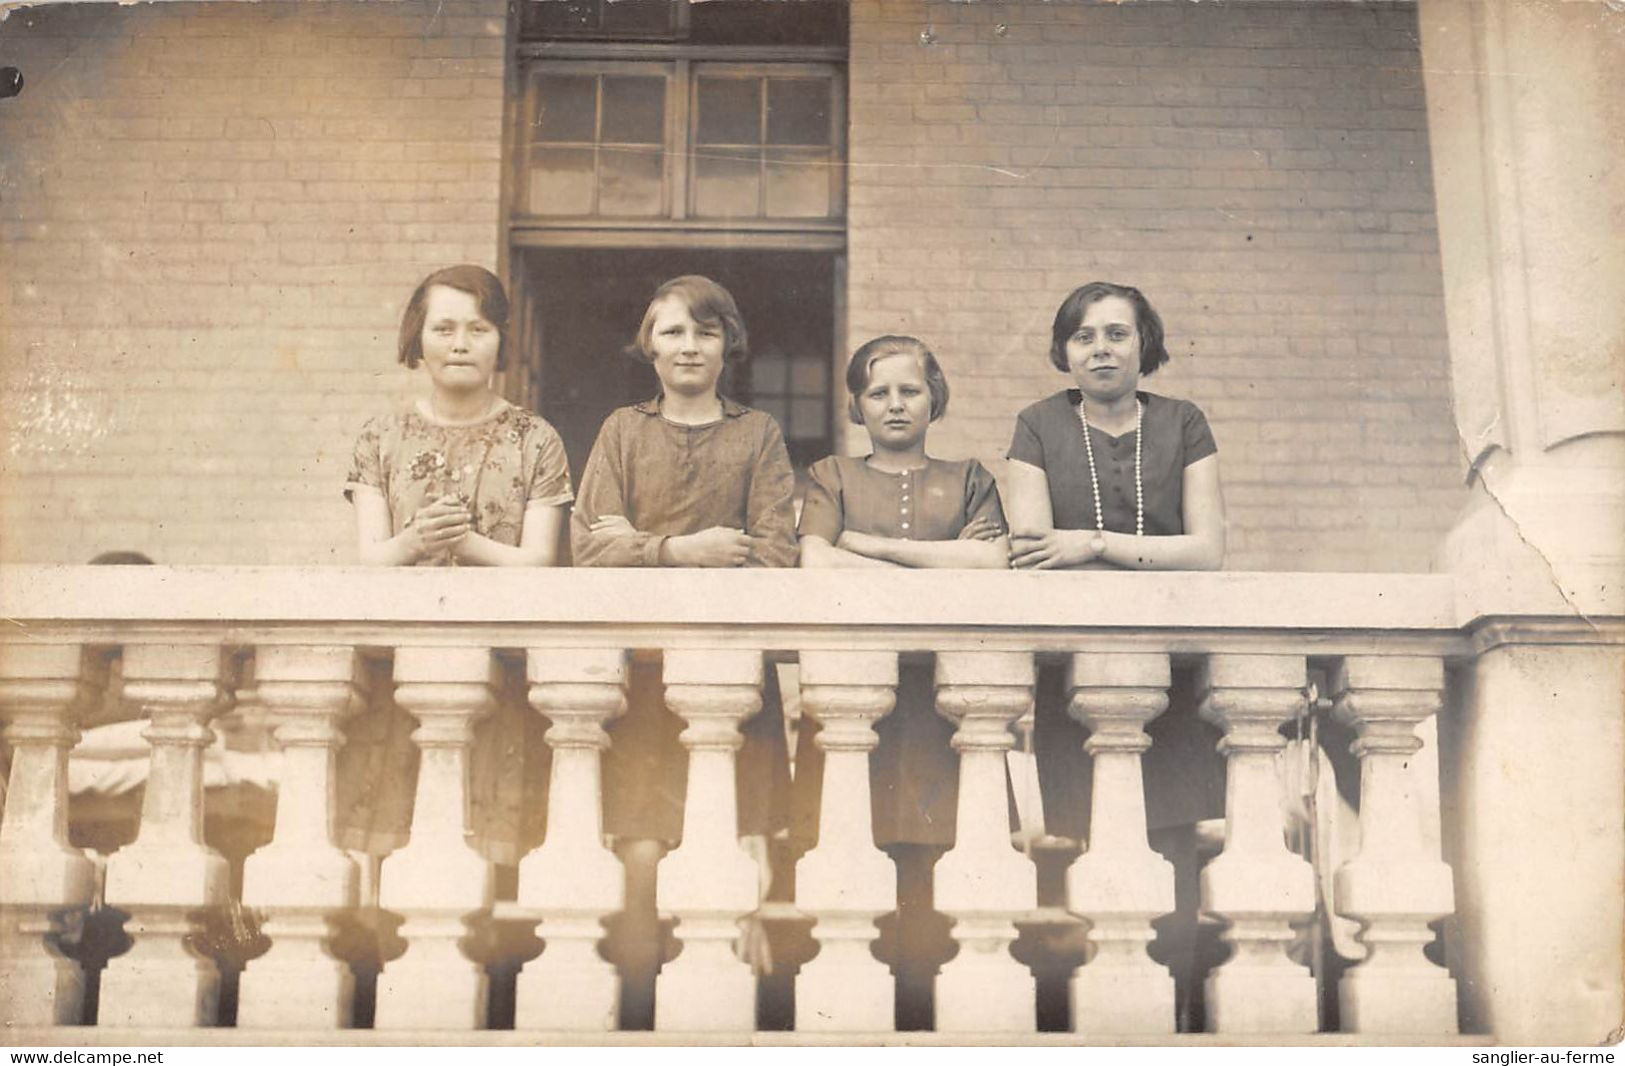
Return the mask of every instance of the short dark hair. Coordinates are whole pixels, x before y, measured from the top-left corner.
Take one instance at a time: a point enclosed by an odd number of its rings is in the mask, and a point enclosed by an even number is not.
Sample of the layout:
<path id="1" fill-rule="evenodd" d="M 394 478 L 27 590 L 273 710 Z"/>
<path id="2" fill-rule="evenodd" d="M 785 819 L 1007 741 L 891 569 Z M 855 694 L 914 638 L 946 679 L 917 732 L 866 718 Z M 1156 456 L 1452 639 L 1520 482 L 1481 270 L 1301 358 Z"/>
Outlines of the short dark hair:
<path id="1" fill-rule="evenodd" d="M 1102 281 L 1093 281 L 1072 291 L 1061 304 L 1054 319 L 1049 357 L 1051 364 L 1064 373 L 1070 372 L 1065 345 L 1078 328 L 1089 306 L 1109 296 L 1116 296 L 1128 300 L 1135 310 L 1137 331 L 1141 339 L 1140 373 L 1148 376 L 1170 360 L 1165 346 L 1163 325 L 1160 317 L 1142 293 L 1134 287 Z"/>
<path id="2" fill-rule="evenodd" d="M 510 304 L 502 283 L 490 270 L 470 263 L 435 270 L 421 282 L 410 299 L 403 315 L 398 342 L 398 361 L 410 368 L 416 368 L 422 360 L 422 332 L 426 321 L 428 293 L 436 286 L 444 286 L 469 294 L 475 298 L 480 315 L 497 329 L 500 338 L 495 369 L 505 370 L 507 361 L 507 332 Z"/>
<path id="3" fill-rule="evenodd" d="M 861 346 L 853 353 L 844 378 L 849 392 L 848 417 L 854 424 L 863 425 L 858 396 L 868 385 L 873 363 L 880 359 L 896 355 L 913 355 L 920 359 L 930 398 L 930 420 L 934 422 L 946 413 L 949 400 L 949 387 L 938 360 L 927 346 L 915 337 L 903 335 L 884 335 L 872 339 Z"/>
<path id="4" fill-rule="evenodd" d="M 726 288 L 709 278 L 698 275 L 684 275 L 666 281 L 656 290 L 647 307 L 633 344 L 627 348 L 627 354 L 644 362 L 653 362 L 652 335 L 656 307 L 669 296 L 677 296 L 685 303 L 692 318 L 699 323 L 721 324 L 724 336 L 724 360 L 729 362 L 745 356 L 748 342 L 747 333 L 735 300 Z"/>

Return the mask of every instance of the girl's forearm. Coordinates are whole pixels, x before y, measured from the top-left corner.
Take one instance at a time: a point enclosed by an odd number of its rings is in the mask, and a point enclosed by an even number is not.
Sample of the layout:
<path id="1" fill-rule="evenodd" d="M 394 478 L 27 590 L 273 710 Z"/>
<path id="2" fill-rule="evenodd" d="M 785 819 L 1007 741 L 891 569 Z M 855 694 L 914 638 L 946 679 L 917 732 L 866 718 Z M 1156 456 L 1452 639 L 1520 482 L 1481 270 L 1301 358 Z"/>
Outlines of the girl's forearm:
<path id="1" fill-rule="evenodd" d="M 804 568 L 896 568 L 899 564 L 837 547 L 817 536 L 804 536 L 800 542 L 800 565 Z"/>
<path id="2" fill-rule="evenodd" d="M 403 566 L 414 565 L 420 560 L 411 531 L 408 530 L 384 540 L 366 541 L 358 545 L 358 557 L 363 565 L 392 566 Z"/>
<path id="3" fill-rule="evenodd" d="M 839 546 L 850 552 L 915 569 L 974 570 L 1004 570 L 1009 564 L 1009 542 L 1002 537 L 993 541 L 913 541 L 895 536 L 877 536 L 870 533 L 843 533 Z"/>
<path id="4" fill-rule="evenodd" d="M 1003 569 L 1008 566 L 1008 542 L 1003 538 L 993 541 L 962 540 L 946 541 L 919 541 L 857 533 L 843 534 L 842 546 L 851 552 L 910 568 L 990 568 Z"/>
<path id="5" fill-rule="evenodd" d="M 1190 534 L 1170 536 L 1138 537 L 1128 534 L 1106 532 L 1104 536 L 1106 548 L 1101 558 L 1116 565 L 1139 570 L 1216 570 L 1221 565 L 1223 553 L 1222 542 L 1216 544 L 1211 537 Z"/>
<path id="6" fill-rule="evenodd" d="M 554 560 L 554 550 L 548 545 L 524 546 L 512 546 L 497 542 L 480 534 L 470 532 L 465 535 L 457 550 L 457 556 L 460 562 L 472 565 L 495 566 L 550 566 Z"/>

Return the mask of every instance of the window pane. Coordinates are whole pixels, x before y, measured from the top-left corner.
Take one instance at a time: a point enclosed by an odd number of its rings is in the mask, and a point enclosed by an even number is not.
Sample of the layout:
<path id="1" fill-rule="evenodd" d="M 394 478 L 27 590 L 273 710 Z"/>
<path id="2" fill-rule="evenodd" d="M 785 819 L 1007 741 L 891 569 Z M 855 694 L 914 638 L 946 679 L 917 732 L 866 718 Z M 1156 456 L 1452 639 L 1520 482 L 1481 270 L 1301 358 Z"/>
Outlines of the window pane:
<path id="1" fill-rule="evenodd" d="M 824 79 L 768 79 L 768 143 L 780 145 L 827 145 L 830 140 L 830 83 Z"/>
<path id="2" fill-rule="evenodd" d="M 814 439 L 822 437 L 826 430 L 826 410 L 823 400 L 814 400 L 794 399 L 791 405 L 791 425 L 785 427 L 788 436 L 797 439 Z"/>
<path id="3" fill-rule="evenodd" d="M 600 141 L 614 143 L 660 144 L 664 137 L 665 80 L 658 78 L 614 76 L 603 77 L 603 114 Z"/>
<path id="4" fill-rule="evenodd" d="M 539 79 L 539 103 L 534 132 L 535 140 L 545 142 L 589 142 L 594 141 L 596 77 L 588 76 L 544 76 Z"/>
<path id="5" fill-rule="evenodd" d="M 700 144 L 761 144 L 760 119 L 761 79 L 717 78 L 698 78 L 697 108 L 699 113 L 698 140 Z"/>
<path id="6" fill-rule="evenodd" d="M 758 393 L 782 393 L 788 391 L 789 362 L 781 357 L 758 357 L 751 360 L 751 375 L 753 390 Z"/>
<path id="7" fill-rule="evenodd" d="M 531 213 L 545 215 L 584 215 L 590 213 L 593 183 L 593 150 L 589 148 L 552 148 L 534 150 L 528 204 Z"/>
<path id="8" fill-rule="evenodd" d="M 826 390 L 826 370 L 823 360 L 802 358 L 793 361 L 792 382 L 792 391 L 802 396 L 822 396 Z"/>
<path id="9" fill-rule="evenodd" d="M 787 404 L 785 399 L 781 397 L 763 396 L 754 396 L 750 401 L 749 405 L 765 412 L 773 417 L 783 430 L 788 420 Z"/>
<path id="10" fill-rule="evenodd" d="M 599 149 L 599 214 L 606 216 L 655 216 L 661 213 L 662 166 L 663 154 L 659 147 L 622 147 L 606 146 Z"/>
<path id="11" fill-rule="evenodd" d="M 769 150 L 767 174 L 766 216 L 782 218 L 824 218 L 830 214 L 830 164 L 828 151 L 824 149 L 804 149 L 779 148 Z"/>
<path id="12" fill-rule="evenodd" d="M 759 213 L 760 164 L 755 150 L 709 148 L 695 154 L 694 163 L 695 213 L 700 216 L 717 217 L 757 217 Z"/>

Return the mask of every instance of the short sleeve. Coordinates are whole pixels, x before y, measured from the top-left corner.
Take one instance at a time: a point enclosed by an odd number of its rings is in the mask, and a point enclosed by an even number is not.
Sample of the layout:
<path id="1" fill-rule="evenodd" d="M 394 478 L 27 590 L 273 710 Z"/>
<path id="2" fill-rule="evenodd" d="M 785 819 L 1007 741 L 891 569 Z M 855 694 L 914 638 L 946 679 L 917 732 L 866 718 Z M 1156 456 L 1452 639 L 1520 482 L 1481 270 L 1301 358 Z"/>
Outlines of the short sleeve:
<path id="1" fill-rule="evenodd" d="M 1003 531 L 1006 524 L 1002 503 L 995 477 L 979 462 L 972 459 L 967 477 L 966 492 L 965 520 L 967 525 L 978 518 L 985 518 Z"/>
<path id="2" fill-rule="evenodd" d="M 1182 444 L 1184 465 L 1188 466 L 1217 452 L 1217 446 L 1206 418 L 1199 408 L 1186 402 L 1183 406 L 1182 417 Z"/>
<path id="3" fill-rule="evenodd" d="M 573 499 L 567 456 L 560 437 L 554 428 L 544 421 L 540 421 L 527 440 L 526 445 L 531 454 L 532 469 L 526 496 L 526 507 L 545 505 L 561 505 Z"/>
<path id="4" fill-rule="evenodd" d="M 1033 424 L 1035 417 L 1034 409 L 1028 408 L 1018 416 L 1011 444 L 1006 457 L 1042 469 L 1047 469 L 1042 442 Z"/>
<path id="5" fill-rule="evenodd" d="M 839 470 L 835 457 L 831 456 L 814 463 L 808 471 L 808 481 L 798 532 L 802 536 L 818 536 L 833 544 L 844 529 L 844 505 Z"/>
<path id="6" fill-rule="evenodd" d="M 382 454 L 383 446 L 383 426 L 378 418 L 373 418 L 366 423 L 357 439 L 352 456 L 352 464 L 344 485 L 343 494 L 347 500 L 353 500 L 353 491 L 358 487 L 367 487 L 383 492 L 385 488 L 384 483 Z"/>

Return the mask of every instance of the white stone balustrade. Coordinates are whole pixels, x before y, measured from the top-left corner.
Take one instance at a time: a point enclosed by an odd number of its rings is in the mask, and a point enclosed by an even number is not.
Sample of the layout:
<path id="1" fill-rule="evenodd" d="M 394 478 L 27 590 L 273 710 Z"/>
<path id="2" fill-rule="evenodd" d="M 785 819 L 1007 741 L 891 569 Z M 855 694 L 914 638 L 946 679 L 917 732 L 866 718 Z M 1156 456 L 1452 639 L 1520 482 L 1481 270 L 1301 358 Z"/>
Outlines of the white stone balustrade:
<path id="1" fill-rule="evenodd" d="M 1151 743 L 1144 727 L 1166 709 L 1171 676 L 1168 655 L 1140 653 L 1079 653 L 1070 658 L 1069 713 L 1090 731 L 1084 748 L 1094 758 L 1089 835 L 1085 850 L 1067 872 L 1068 909 L 1088 920 L 1095 955 L 1076 971 L 1071 982 L 1073 1029 L 1080 1034 L 1163 1034 L 1175 1032 L 1174 981 L 1168 971 L 1149 957 L 1146 945 L 1153 939 L 1152 920 L 1174 910 L 1173 867 L 1149 847 L 1141 759 Z"/>
<path id="2" fill-rule="evenodd" d="M 475 724 L 493 710 L 499 685 L 498 667 L 488 647 L 397 647 L 394 662 L 395 702 L 421 723 L 411 736 L 421 754 L 409 844 L 385 858 L 380 875 L 380 906 L 405 917 L 398 934 L 409 943 L 405 956 L 387 964 L 378 981 L 375 1027 L 382 1029 L 480 1029 L 486 1022 L 488 983 L 486 971 L 463 952 L 460 942 L 470 934 L 470 921 L 490 909 L 494 895 L 490 864 L 469 843 L 469 760 Z"/>
<path id="3" fill-rule="evenodd" d="M 516 1028 L 564 1031 L 604 1031 L 616 1028 L 620 982 L 614 967 L 598 955 L 597 944 L 604 935 L 603 918 L 622 909 L 626 892 L 622 864 L 604 844 L 601 755 L 611 742 L 604 726 L 626 710 L 627 653 L 618 649 L 560 650 L 533 647 L 526 656 L 530 704 L 551 723 L 545 737 L 552 751 L 546 840 L 520 863 L 518 905 L 541 917 L 536 934 L 546 942 L 543 954 L 526 965 L 519 976 L 516 994 Z"/>
<path id="4" fill-rule="evenodd" d="M 796 985 L 796 1024 L 799 1031 L 886 1032 L 894 1025 L 894 980 L 887 967 L 872 956 L 872 944 L 879 933 L 874 921 L 897 907 L 893 862 L 875 846 L 872 828 L 869 759 L 879 742 L 873 723 L 894 709 L 899 664 L 895 652 L 810 650 L 800 655 L 802 709 L 822 726 L 814 742 L 825 756 L 818 845 L 801 860 L 797 872 L 798 908 L 817 919 L 812 932 L 819 943 L 819 954 L 801 968 Z"/>
<path id="5" fill-rule="evenodd" d="M 666 703 L 688 725 L 679 738 L 689 754 L 682 843 L 659 865 L 657 885 L 657 908 L 678 918 L 676 933 L 682 944 L 680 955 L 662 969 L 656 984 L 656 1029 L 682 1031 L 751 1031 L 755 1024 L 755 978 L 750 965 L 735 955 L 741 919 L 758 909 L 764 872 L 741 847 L 737 836 L 736 753 L 744 742 L 738 728 L 762 707 L 763 658 L 760 651 L 685 649 L 665 652 L 663 670 Z"/>
<path id="6" fill-rule="evenodd" d="M 1299 701 L 1306 655 L 1328 665 L 1338 713 L 1360 737 L 1362 849 L 1338 877 L 1332 906 L 1360 923 L 1369 958 L 1346 972 L 1340 1026 L 1373 1039 L 1413 1036 L 1453 1040 L 1455 991 L 1448 973 L 1423 955 L 1433 921 L 1453 910 L 1450 851 L 1463 816 L 1459 806 L 1439 817 L 1438 790 L 1517 754 L 1491 671 L 1465 697 L 1477 720 L 1441 716 L 1438 747 L 1423 740 L 1445 684 L 1444 662 L 1470 662 L 1480 637 L 1458 613 L 1451 578 L 1429 575 L 1009 573 L 887 574 L 889 595 L 875 598 L 872 573 L 705 573 L 537 572 L 131 568 L 0 568 L 0 591 L 16 624 L 0 631 L 0 702 L 14 756 L 0 839 L 0 906 L 17 901 L 18 846 L 65 875 L 40 920 L 84 905 L 89 892 L 60 830 L 62 761 L 78 711 L 100 683 L 78 648 L 123 647 L 132 710 L 151 718 L 150 778 L 138 840 L 112 857 L 109 902 L 130 911 L 134 948 L 104 972 L 101 1024 L 173 1033 L 215 1021 L 213 967 L 186 949 L 199 912 L 225 902 L 225 864 L 201 842 L 203 746 L 229 691 L 236 649 L 255 648 L 258 688 L 287 749 L 274 839 L 247 864 L 245 903 L 266 913 L 270 952 L 247 965 L 238 1023 L 255 1027 L 308 993 L 309 1020 L 273 1023 L 279 1028 L 343 1025 L 343 970 L 326 955 L 331 919 L 351 898 L 329 837 L 332 753 L 359 685 L 356 658 L 394 647 L 398 703 L 418 720 L 423 759 L 410 843 L 385 861 L 382 904 L 405 917 L 406 953 L 380 975 L 377 1025 L 458 1042 L 483 1021 L 485 976 L 459 946 L 492 898 L 490 866 L 469 844 L 467 761 L 472 728 L 497 697 L 494 649 L 527 649 L 532 706 L 549 720 L 554 763 L 547 843 L 525 859 L 513 914 L 536 918 L 545 950 L 520 971 L 516 1025 L 533 1032 L 613 1034 L 614 973 L 596 955 L 602 920 L 621 906 L 621 872 L 601 841 L 603 727 L 621 710 L 625 650 L 664 645 L 668 703 L 685 721 L 691 764 L 683 845 L 659 866 L 659 906 L 676 920 L 682 950 L 659 977 L 657 1026 L 741 1038 L 753 1028 L 757 981 L 733 949 L 759 900 L 761 872 L 738 842 L 734 763 L 740 724 L 760 708 L 763 652 L 800 649 L 805 708 L 820 721 L 827 760 L 820 843 L 800 861 L 797 906 L 814 919 L 819 951 L 798 977 L 796 1027 L 885 1035 L 892 1029 L 891 976 L 870 955 L 875 916 L 893 905 L 893 871 L 870 838 L 866 770 L 874 723 L 890 707 L 898 653 L 938 652 L 938 709 L 956 722 L 962 773 L 957 847 L 937 865 L 936 896 L 960 948 L 938 981 L 937 1029 L 993 1037 L 1034 1028 L 1033 978 L 1010 954 L 1016 923 L 1035 906 L 1032 863 L 1010 844 L 1003 753 L 1032 696 L 1033 662 L 1070 660 L 1072 712 L 1088 726 L 1096 771 L 1091 838 L 1069 881 L 1069 908 L 1090 923 L 1094 952 L 1074 974 L 1074 1023 L 1084 1039 L 1173 1035 L 1172 978 L 1146 954 L 1152 919 L 1172 907 L 1171 871 L 1147 846 L 1141 760 L 1147 723 L 1165 706 L 1171 653 L 1200 668 L 1206 716 L 1224 729 L 1230 770 L 1226 849 L 1208 868 L 1204 908 L 1228 923 L 1233 954 L 1207 984 L 1212 1027 L 1239 1040 L 1308 1027 L 1307 972 L 1282 952 L 1283 931 L 1304 914 L 1302 862 L 1282 851 L 1278 787 L 1267 769 L 1280 725 Z M 54 927 L 6 926 L 8 1040 L 42 1044 L 118 1038 L 60 1027 L 73 995 L 72 973 L 50 954 Z M 1489 974 L 1504 956 L 1481 953 L 1479 915 L 1457 910 L 1446 947 Z M 1466 908 L 1497 871 L 1455 868 Z M 1618 628 L 1603 619 L 1584 633 L 1599 656 Z M 1506 914 L 1518 887 L 1497 882 L 1496 913 Z M 1574 706 L 1564 736 L 1584 736 L 1585 708 Z M 292 959 L 302 976 L 273 978 Z M 1538 809 L 1562 811 L 1556 791 Z"/>
<path id="7" fill-rule="evenodd" d="M 936 1029 L 945 1032 L 1029 1032 L 1036 1029 L 1036 986 L 1033 976 L 1008 950 L 1016 937 L 1015 919 L 1031 912 L 1037 903 L 1036 869 L 1028 858 L 1014 849 L 1010 836 L 1004 753 L 1014 746 L 1010 725 L 1031 708 L 1035 675 L 1031 654 L 996 652 L 939 652 L 936 670 L 938 712 L 959 726 L 951 742 L 961 758 L 955 845 L 937 864 L 935 874 L 935 908 L 954 919 L 953 935 L 960 951 L 943 969 L 936 983 Z"/>
<path id="8" fill-rule="evenodd" d="M 1423 747 L 1416 730 L 1441 707 L 1444 682 L 1443 663 L 1438 658 L 1394 656 L 1351 656 L 1344 659 L 1331 680 L 1335 714 L 1357 732 L 1353 748 L 1361 763 L 1360 851 L 1335 873 L 1335 911 L 1363 924 L 1359 937 L 1368 957 L 1345 974 L 1338 989 L 1343 1028 L 1352 1032 L 1418 1035 L 1452 1034 L 1458 1030 L 1455 980 L 1424 956 L 1424 948 L 1435 938 L 1428 924 L 1454 911 L 1454 880 L 1428 830 L 1439 802 L 1437 776 L 1411 764 L 1437 760 L 1437 751 Z"/>
<path id="9" fill-rule="evenodd" d="M 203 843 L 203 750 L 214 738 L 208 722 L 224 710 L 230 693 L 230 656 L 219 644 L 138 644 L 126 646 L 123 655 L 123 700 L 151 722 L 144 734 L 151 748 L 138 837 L 132 844 L 114 853 L 108 861 L 105 888 L 107 904 L 130 913 L 124 930 L 133 938 L 132 950 L 109 961 L 100 988 L 99 1025 L 113 1027 L 196 1026 L 215 1022 L 220 978 L 214 963 L 192 948 L 190 940 L 202 931 L 200 912 L 227 901 L 228 871 L 226 860 Z"/>
<path id="10" fill-rule="evenodd" d="M 95 669 L 78 643 L 0 645 L 0 720 L 5 723 L 4 738 L 12 753 L 3 817 L 0 821 L 0 1026 L 70 1025 L 79 1022 L 85 981 L 78 965 L 61 954 L 54 941 L 63 933 L 62 913 L 90 904 L 95 883 L 92 862 L 68 842 L 68 752 L 80 736 L 75 724 L 80 712 L 99 692 Z"/>
<path id="11" fill-rule="evenodd" d="M 1279 730 L 1305 707 L 1306 665 L 1302 656 L 1211 655 L 1204 664 L 1199 683 L 1200 714 L 1225 732 L 1219 748 L 1227 757 L 1225 844 L 1222 852 L 1202 870 L 1202 909 L 1226 922 L 1224 937 L 1233 954 L 1206 979 L 1207 1028 L 1220 1033 L 1313 1033 L 1319 1028 L 1315 981 L 1305 968 L 1287 957 L 1286 947 L 1295 937 L 1294 927 L 1311 919 L 1315 904 L 1314 872 L 1308 862 L 1287 850 L 1275 757 L 1287 744 Z"/>
<path id="12" fill-rule="evenodd" d="M 237 1025 L 243 1028 L 290 1029 L 348 1028 L 352 1022 L 354 983 L 349 967 L 330 953 L 335 919 L 358 905 L 358 871 L 354 862 L 334 841 L 337 753 L 344 740 L 341 723 L 364 706 L 367 679 L 356 651 L 348 646 L 266 646 L 259 649 L 255 661 L 256 690 L 282 751 L 273 842 L 247 858 L 244 871 L 243 905 L 265 912 L 261 932 L 272 941 L 268 953 L 250 962 L 240 980 Z"/>

